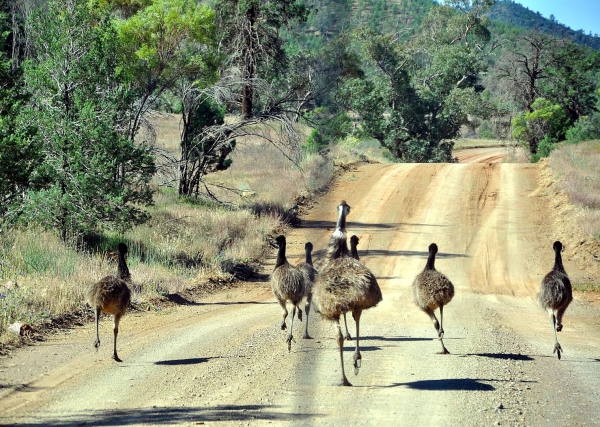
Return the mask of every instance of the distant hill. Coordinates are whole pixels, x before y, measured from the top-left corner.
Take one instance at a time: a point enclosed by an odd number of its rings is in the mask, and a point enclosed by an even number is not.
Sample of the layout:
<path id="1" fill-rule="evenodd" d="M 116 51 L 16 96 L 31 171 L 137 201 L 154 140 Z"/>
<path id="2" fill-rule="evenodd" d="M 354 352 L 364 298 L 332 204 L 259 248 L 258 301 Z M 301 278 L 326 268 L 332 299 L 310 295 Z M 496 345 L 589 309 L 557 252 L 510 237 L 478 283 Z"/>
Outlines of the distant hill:
<path id="1" fill-rule="evenodd" d="M 556 21 L 561 18 L 549 19 L 544 17 L 538 12 L 533 11 L 512 0 L 497 0 L 489 16 L 496 24 L 501 23 L 528 30 L 537 28 L 542 32 L 563 38 L 569 39 L 578 44 L 600 50 L 600 37 L 587 34 L 582 30 L 576 31 Z"/>
<path id="2" fill-rule="evenodd" d="M 424 18 L 437 1 L 431 0 L 305 0 L 302 2 L 317 12 L 312 13 L 304 27 L 306 36 L 313 39 L 311 44 L 318 43 L 337 34 L 342 30 L 360 25 L 365 26 L 382 33 L 396 33 L 407 38 L 418 30 Z M 512 0 L 498 0 L 490 12 L 492 33 L 497 35 L 508 34 L 536 28 L 545 33 L 560 37 L 569 39 L 581 45 L 600 50 L 600 37 L 585 34 L 582 30 L 576 31 L 558 22 L 560 18 L 548 19 Z"/>

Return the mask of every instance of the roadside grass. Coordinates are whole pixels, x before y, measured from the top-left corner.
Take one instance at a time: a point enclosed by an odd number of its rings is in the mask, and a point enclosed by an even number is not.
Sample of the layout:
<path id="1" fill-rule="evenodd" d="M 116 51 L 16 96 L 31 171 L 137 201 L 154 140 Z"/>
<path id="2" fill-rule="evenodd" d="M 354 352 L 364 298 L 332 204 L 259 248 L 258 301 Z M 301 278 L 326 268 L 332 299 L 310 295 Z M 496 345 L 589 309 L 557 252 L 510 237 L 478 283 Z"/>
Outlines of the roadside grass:
<path id="1" fill-rule="evenodd" d="M 456 150 L 474 148 L 500 147 L 509 147 L 513 145 L 510 141 L 498 139 L 485 139 L 463 138 L 459 138 L 455 143 L 453 149 Z"/>
<path id="2" fill-rule="evenodd" d="M 586 280 L 582 280 L 573 283 L 573 290 L 581 292 L 600 292 L 600 281 L 597 279 L 589 278 Z"/>
<path id="3" fill-rule="evenodd" d="M 570 201 L 574 204 L 582 207 L 582 212 L 577 218 L 577 223 L 583 231 L 600 241 L 600 141 L 590 141 L 577 144 L 563 144 L 552 152 L 549 159 L 549 165 L 559 180 L 559 187 L 566 192 Z"/>
<path id="4" fill-rule="evenodd" d="M 336 166 L 359 161 L 386 161 L 372 141 L 349 140 L 334 146 L 326 156 L 315 154 L 305 156 L 300 152 L 285 152 L 261 138 L 244 138 L 235 148 L 231 169 L 207 177 L 208 182 L 234 188 L 237 192 L 219 190 L 215 193 L 228 203 L 220 204 L 204 200 L 187 200 L 179 198 L 176 189 L 156 185 L 157 190 L 152 207 L 148 208 L 151 218 L 148 222 L 122 235 L 112 234 L 89 236 L 78 250 L 64 246 L 54 233 L 35 229 L 11 230 L 0 235 L 0 353 L 4 343 L 18 344 L 13 336 L 6 332 L 9 325 L 15 322 L 27 323 L 37 329 L 57 318 L 75 313 L 91 319 L 91 309 L 83 302 L 86 286 L 116 272 L 114 250 L 118 242 L 124 241 L 129 247 L 127 262 L 132 275 L 132 306 L 144 309 L 160 309 L 160 299 L 168 294 L 190 289 L 212 289 L 253 274 L 270 251 L 268 242 L 276 232 L 284 232 L 294 214 L 290 212 L 297 198 L 325 190 L 333 179 Z M 155 127 L 158 147 L 176 156 L 179 148 L 179 118 L 175 115 L 159 115 L 152 118 Z M 301 135 L 308 135 L 308 130 L 300 129 Z"/>

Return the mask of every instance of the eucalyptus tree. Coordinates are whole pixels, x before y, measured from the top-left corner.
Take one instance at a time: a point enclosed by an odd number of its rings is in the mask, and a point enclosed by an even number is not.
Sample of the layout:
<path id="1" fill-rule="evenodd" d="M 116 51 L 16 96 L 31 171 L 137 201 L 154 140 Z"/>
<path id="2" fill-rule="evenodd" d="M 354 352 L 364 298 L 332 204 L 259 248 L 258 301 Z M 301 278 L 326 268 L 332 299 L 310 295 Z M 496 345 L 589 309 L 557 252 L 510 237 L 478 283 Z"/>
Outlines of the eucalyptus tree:
<path id="1" fill-rule="evenodd" d="M 85 2 L 74 0 L 49 0 L 46 6 L 33 13 L 28 24 L 33 42 L 33 57 L 26 63 L 24 78 L 32 96 L 26 114 L 27 119 L 38 128 L 37 141 L 41 147 L 42 157 L 31 175 L 44 184 L 42 189 L 29 192 L 24 207 L 25 220 L 58 230 L 63 241 L 69 242 L 87 232 L 110 228 L 124 231 L 149 217 L 142 207 L 152 204 L 152 192 L 149 182 L 155 171 L 154 159 L 147 145 L 134 142 L 126 130 L 137 96 L 129 90 L 120 55 L 119 38 L 108 15 L 101 10 Z"/>
<path id="2" fill-rule="evenodd" d="M 240 90 L 239 97 L 239 104 L 241 111 L 241 116 L 245 119 L 251 118 L 255 113 L 255 103 L 262 94 L 261 90 L 265 88 L 264 81 L 268 81 L 272 77 L 284 73 L 288 60 L 280 30 L 290 26 L 295 22 L 305 22 L 309 11 L 299 0 L 214 0 L 214 6 L 217 13 L 217 22 L 219 33 L 222 38 L 223 51 L 228 57 L 230 66 L 235 67 L 239 70 L 237 77 Z"/>
<path id="3" fill-rule="evenodd" d="M 392 35 L 379 35 L 365 29 L 359 35 L 369 70 L 365 79 L 349 79 L 345 91 L 354 111 L 361 117 L 366 133 L 376 139 L 399 160 L 409 162 L 452 162 L 452 140 L 458 136 L 461 125 L 467 122 L 467 114 L 481 109 L 484 103 L 479 94 L 483 88 L 479 82 L 480 75 L 486 68 L 486 46 L 490 40 L 484 13 L 493 2 L 485 0 L 453 0 L 444 5 L 434 5 L 423 23 L 421 32 L 409 43 L 401 43 Z"/>

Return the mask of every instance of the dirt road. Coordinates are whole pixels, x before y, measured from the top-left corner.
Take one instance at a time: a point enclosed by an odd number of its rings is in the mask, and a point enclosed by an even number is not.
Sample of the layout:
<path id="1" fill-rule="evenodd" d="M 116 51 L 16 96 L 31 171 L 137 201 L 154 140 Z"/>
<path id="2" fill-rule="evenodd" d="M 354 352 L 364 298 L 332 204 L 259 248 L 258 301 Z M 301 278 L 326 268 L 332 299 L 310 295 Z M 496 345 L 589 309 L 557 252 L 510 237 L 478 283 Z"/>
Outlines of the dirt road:
<path id="1" fill-rule="evenodd" d="M 317 201 L 298 229 L 288 234 L 288 259 L 298 263 L 306 240 L 314 242 L 317 261 L 334 227 L 336 205 L 344 198 L 352 208 L 346 230 L 360 237 L 359 253 L 378 278 L 385 299 L 376 307 L 364 312 L 361 321 L 362 368 L 358 376 L 348 373 L 354 387 L 339 387 L 339 361 L 333 325 L 312 316 L 309 323 L 312 340 L 302 340 L 303 323 L 295 322 L 293 349 L 288 353 L 284 332 L 279 329 L 280 312 L 266 282 L 249 283 L 161 313 L 130 313 L 121 323 L 119 351 L 123 364 L 111 361 L 111 323 L 107 317 L 102 323 L 100 352 L 93 351 L 93 325 L 71 330 L 42 344 L 18 350 L 9 358 L 0 360 L 0 424 L 71 426 L 76 425 L 342 425 L 463 426 L 502 425 L 535 426 L 600 426 L 600 311 L 577 299 L 566 312 L 563 331 L 558 335 L 565 354 L 560 362 L 552 355 L 553 337 L 547 316 L 534 301 L 541 278 L 552 267 L 554 231 L 548 227 L 550 207 L 545 199 L 530 195 L 537 184 L 537 168 L 530 164 L 485 163 L 400 165 L 365 165 L 342 176 L 330 193 Z M 429 243 L 436 242 L 440 249 L 435 266 L 454 282 L 457 294 L 444 312 L 445 343 L 451 355 L 441 355 L 430 319 L 413 305 L 411 282 L 424 267 Z M 346 366 L 350 366 L 354 341 L 346 342 Z M 565 258 L 565 267 L 572 276 L 582 273 Z"/>

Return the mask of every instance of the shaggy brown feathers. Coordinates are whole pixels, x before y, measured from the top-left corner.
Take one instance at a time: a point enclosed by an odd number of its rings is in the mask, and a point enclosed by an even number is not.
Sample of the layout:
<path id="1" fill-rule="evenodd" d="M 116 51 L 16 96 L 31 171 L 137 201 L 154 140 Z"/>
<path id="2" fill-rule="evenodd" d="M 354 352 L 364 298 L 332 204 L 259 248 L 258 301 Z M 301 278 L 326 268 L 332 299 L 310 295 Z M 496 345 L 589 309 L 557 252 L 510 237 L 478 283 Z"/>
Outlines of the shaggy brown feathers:
<path id="1" fill-rule="evenodd" d="M 438 251 L 437 245 L 433 242 L 429 247 L 429 256 L 425 268 L 422 273 L 418 274 L 413 282 L 414 302 L 418 307 L 429 315 L 438 334 L 442 347 L 442 353 L 445 354 L 449 353 L 443 343 L 443 307 L 451 301 L 454 295 L 454 286 L 447 277 L 435 269 L 435 256 Z M 441 322 L 438 321 L 433 310 L 438 308 L 440 309 L 440 318 Z"/>
<path id="2" fill-rule="evenodd" d="M 298 306 L 305 294 L 305 286 L 303 272 L 288 262 L 285 255 L 286 247 L 286 238 L 281 235 L 277 237 L 276 242 L 279 248 L 275 267 L 270 279 L 272 291 L 282 309 L 283 320 L 280 328 L 284 331 L 287 327 L 285 322 L 288 314 L 286 306 L 286 301 L 290 300 L 293 304 L 290 331 L 287 340 L 288 346 L 288 350 L 291 350 L 291 343 L 293 339 L 293 323 L 297 308 L 299 320 L 302 320 L 302 311 Z"/>
<path id="3" fill-rule="evenodd" d="M 306 319 L 305 326 L 304 339 L 309 339 L 311 338 L 308 332 L 308 322 L 312 299 L 312 288 L 318 271 L 313 267 L 312 256 L 313 245 L 310 241 L 305 244 L 305 261 L 298 264 L 297 267 L 302 273 L 304 278 L 305 292 L 306 301 L 305 306 Z"/>
<path id="4" fill-rule="evenodd" d="M 347 240 L 345 227 L 346 217 L 351 208 L 343 200 L 338 207 L 338 220 L 335 231 L 330 241 L 325 264 L 315 282 L 313 289 L 313 299 L 316 304 L 316 309 L 325 318 L 335 322 L 338 332 L 338 344 L 342 374 L 342 386 L 352 386 L 345 376 L 343 356 L 343 346 L 344 338 L 340 324 L 340 316 L 351 310 L 356 323 L 356 349 L 353 357 L 354 361 L 355 374 L 358 374 L 362 359 L 359 347 L 359 330 L 360 318 L 363 310 L 376 306 L 382 299 L 381 291 L 375 277 L 369 269 L 358 260 L 351 257 L 347 245 Z"/>
<path id="5" fill-rule="evenodd" d="M 127 251 L 127 247 L 124 243 L 120 243 L 117 247 L 118 259 L 117 276 L 108 276 L 89 286 L 86 293 L 86 300 L 91 305 L 95 312 L 96 334 L 96 340 L 94 344 L 97 350 L 100 344 L 99 333 L 99 319 L 101 312 L 114 315 L 114 325 L 113 329 L 114 337 L 113 355 L 112 358 L 116 361 L 121 361 L 117 354 L 116 344 L 118 332 L 118 326 L 121 318 L 129 307 L 131 299 L 131 292 L 127 284 L 132 279 L 126 264 L 125 257 Z"/>
<path id="6" fill-rule="evenodd" d="M 556 353 L 560 361 L 562 348 L 558 342 L 556 333 L 562 331 L 562 318 L 566 310 L 573 299 L 571 282 L 564 268 L 562 261 L 561 252 L 563 247 L 561 241 L 557 241 L 552 245 L 555 252 L 555 262 L 552 270 L 543 278 L 538 296 L 538 304 L 548 312 L 555 339 L 555 344 L 554 353 Z"/>

